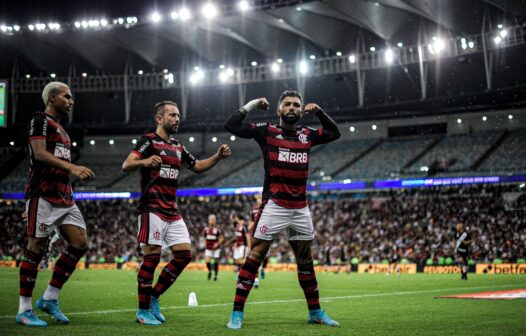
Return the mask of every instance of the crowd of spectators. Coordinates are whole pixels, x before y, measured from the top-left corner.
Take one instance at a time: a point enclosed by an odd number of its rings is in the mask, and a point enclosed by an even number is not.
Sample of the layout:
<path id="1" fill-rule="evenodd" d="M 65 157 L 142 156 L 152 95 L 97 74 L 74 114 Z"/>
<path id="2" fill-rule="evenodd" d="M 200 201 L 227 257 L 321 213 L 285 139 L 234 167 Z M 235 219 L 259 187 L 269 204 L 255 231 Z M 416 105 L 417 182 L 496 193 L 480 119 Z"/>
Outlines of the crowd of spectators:
<path id="1" fill-rule="evenodd" d="M 406 259 L 410 262 L 423 263 L 429 259 L 437 261 L 441 258 L 454 257 L 454 225 L 459 222 L 464 222 L 473 238 L 471 257 L 474 261 L 489 262 L 498 259 L 508 262 L 515 262 L 526 257 L 526 190 L 515 185 L 483 185 L 404 189 L 343 194 L 334 193 L 311 195 L 309 202 L 316 233 L 313 251 L 315 259 L 322 263 L 328 258 L 339 259 L 342 247 L 346 252 L 348 260 L 356 257 L 360 262 L 373 263 L 391 259 L 395 252 L 400 259 Z M 91 263 L 135 260 L 140 257 L 136 237 L 137 224 L 135 210 L 136 200 L 77 201 L 86 220 L 90 246 L 86 258 Z M 232 215 L 242 212 L 248 220 L 255 200 L 254 196 L 236 196 L 179 198 L 178 203 L 191 235 L 194 259 L 199 260 L 203 258 L 205 244 L 203 230 L 206 226 L 208 214 L 215 213 L 225 237 L 221 262 L 226 263 L 231 260 L 234 237 Z M 2 237 L 0 244 L 0 258 L 21 258 L 27 239 L 22 216 L 25 202 L 2 200 L 0 204 L 0 218 Z M 270 254 L 276 262 L 294 262 L 294 255 L 282 235 L 274 244 Z M 51 247 L 50 256 L 57 256 L 64 246 L 60 240 Z"/>

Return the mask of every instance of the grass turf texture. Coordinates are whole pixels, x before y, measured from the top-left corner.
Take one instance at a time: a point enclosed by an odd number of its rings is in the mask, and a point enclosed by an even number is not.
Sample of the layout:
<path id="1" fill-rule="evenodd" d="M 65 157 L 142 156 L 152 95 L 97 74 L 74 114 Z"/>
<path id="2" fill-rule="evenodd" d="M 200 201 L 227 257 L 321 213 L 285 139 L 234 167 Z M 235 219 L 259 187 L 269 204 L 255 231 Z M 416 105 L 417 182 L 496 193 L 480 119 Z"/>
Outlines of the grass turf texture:
<path id="1" fill-rule="evenodd" d="M 461 281 L 459 275 L 416 275 L 352 274 L 318 274 L 322 308 L 341 324 L 340 328 L 308 324 L 306 304 L 295 273 L 269 273 L 258 289 L 253 289 L 245 306 L 245 319 L 241 332 L 226 329 L 235 290 L 235 273 L 221 272 L 217 282 L 206 280 L 206 272 L 185 271 L 175 284 L 161 297 L 161 309 L 168 322 L 158 327 L 146 327 L 134 322 L 137 303 L 136 273 L 132 271 L 104 270 L 77 270 L 60 295 L 62 311 L 72 320 L 68 326 L 57 324 L 42 312 L 35 310 L 39 316 L 50 324 L 47 328 L 30 328 L 14 324 L 18 303 L 18 269 L 0 269 L 0 335 L 206 335 L 446 335 L 526 335 L 526 300 L 461 300 L 435 299 L 433 296 L 526 287 L 526 275 L 500 275 L 496 276 L 470 275 L 469 281 Z M 39 273 L 32 304 L 43 294 L 52 273 L 48 270 Z M 199 307 L 187 307 L 188 294 L 192 291 L 196 293 Z"/>

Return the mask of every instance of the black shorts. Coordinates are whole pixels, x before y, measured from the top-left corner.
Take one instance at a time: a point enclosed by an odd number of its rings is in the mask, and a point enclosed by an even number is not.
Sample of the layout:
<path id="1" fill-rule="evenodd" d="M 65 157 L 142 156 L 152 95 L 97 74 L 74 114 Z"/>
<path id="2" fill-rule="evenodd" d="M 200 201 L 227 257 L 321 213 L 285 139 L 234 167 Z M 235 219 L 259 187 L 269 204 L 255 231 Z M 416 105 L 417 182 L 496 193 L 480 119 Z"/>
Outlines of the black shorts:
<path id="1" fill-rule="evenodd" d="M 469 258 L 469 251 L 464 251 L 466 252 L 457 252 L 457 257 L 458 259 L 462 258 L 464 263 L 468 263 L 467 262 Z"/>

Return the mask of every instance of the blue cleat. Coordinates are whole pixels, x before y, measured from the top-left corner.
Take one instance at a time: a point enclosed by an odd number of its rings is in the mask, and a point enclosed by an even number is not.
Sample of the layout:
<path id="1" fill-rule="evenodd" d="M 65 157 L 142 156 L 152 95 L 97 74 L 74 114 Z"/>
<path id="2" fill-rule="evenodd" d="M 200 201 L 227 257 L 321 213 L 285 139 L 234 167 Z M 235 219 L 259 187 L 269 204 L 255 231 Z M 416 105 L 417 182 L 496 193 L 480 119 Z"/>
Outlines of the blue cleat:
<path id="1" fill-rule="evenodd" d="M 151 309 L 151 313 L 156 319 L 162 323 L 166 322 L 165 321 L 165 317 L 161 314 L 160 309 L 159 299 L 153 296 L 151 298 L 151 303 L 150 305 Z"/>
<path id="2" fill-rule="evenodd" d="M 326 313 L 326 312 L 320 309 L 316 309 L 318 310 L 309 310 L 309 318 L 308 322 L 311 323 L 323 324 L 336 327 L 340 326 L 340 324 L 336 321 L 331 319 Z"/>
<path id="3" fill-rule="evenodd" d="M 237 330 L 235 329 L 240 329 L 242 326 L 243 319 L 244 313 L 241 311 L 232 311 L 229 322 L 228 321 L 227 328 Z"/>
<path id="4" fill-rule="evenodd" d="M 60 311 L 59 305 L 59 301 L 57 300 L 44 300 L 42 296 L 36 303 L 36 307 L 48 314 L 55 320 L 60 323 L 64 324 L 68 324 L 70 322 L 68 318 Z"/>
<path id="5" fill-rule="evenodd" d="M 155 318 L 152 314 L 149 309 L 138 309 L 136 315 L 136 321 L 144 325 L 161 325 L 161 322 Z"/>
<path id="6" fill-rule="evenodd" d="M 31 327 L 44 327 L 48 325 L 46 322 L 40 319 L 35 315 L 33 310 L 29 309 L 22 313 L 17 314 L 16 317 L 16 323 L 19 324 Z"/>

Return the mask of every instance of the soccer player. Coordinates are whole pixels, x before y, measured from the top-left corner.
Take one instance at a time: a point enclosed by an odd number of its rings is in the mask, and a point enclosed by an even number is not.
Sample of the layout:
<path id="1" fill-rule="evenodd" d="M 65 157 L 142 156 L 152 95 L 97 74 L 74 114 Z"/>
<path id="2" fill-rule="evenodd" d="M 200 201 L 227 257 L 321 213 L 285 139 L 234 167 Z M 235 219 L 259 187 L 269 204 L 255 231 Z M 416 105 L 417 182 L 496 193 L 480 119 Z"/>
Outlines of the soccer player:
<path id="1" fill-rule="evenodd" d="M 212 268 L 214 271 L 214 281 L 217 281 L 218 277 L 219 262 L 220 254 L 220 247 L 223 242 L 224 238 L 221 231 L 217 226 L 217 219 L 215 214 L 210 214 L 208 217 L 208 227 L 204 229 L 203 234 L 206 240 L 205 255 L 205 259 L 208 271 L 208 280 L 210 280 L 212 273 Z"/>
<path id="2" fill-rule="evenodd" d="M 75 270 L 77 264 L 88 248 L 85 220 L 73 200 L 72 188 L 70 179 L 71 175 L 81 179 L 94 178 L 94 173 L 89 168 L 72 164 L 70 152 L 71 144 L 70 138 L 59 122 L 68 116 L 74 104 L 73 97 L 68 86 L 60 82 L 50 82 L 43 88 L 42 97 L 46 107 L 44 112 L 37 112 L 29 123 L 29 148 L 31 169 L 25 191 L 26 205 L 28 242 L 20 268 L 20 290 L 19 309 L 16 318 L 17 323 L 28 326 L 47 326 L 46 322 L 35 316 L 32 307 L 32 294 L 38 272 L 38 266 L 48 246 L 48 240 L 57 228 L 67 244 L 67 248 L 62 253 L 56 263 L 52 277 L 44 294 L 36 303 L 37 308 L 47 313 L 59 323 L 67 324 L 70 320 L 60 311 L 58 297 L 64 284 Z"/>
<path id="3" fill-rule="evenodd" d="M 461 269 L 461 280 L 468 280 L 467 276 L 468 268 L 469 249 L 471 242 L 472 244 L 472 239 L 470 235 L 466 230 L 463 223 L 458 223 L 456 226 L 455 238 L 456 240 L 455 253 L 457 257 L 458 262 Z"/>
<path id="4" fill-rule="evenodd" d="M 192 258 L 189 233 L 179 211 L 176 201 L 176 193 L 180 168 L 184 166 L 196 173 L 201 173 L 211 168 L 221 160 L 228 157 L 231 153 L 228 145 L 221 145 L 215 155 L 203 160 L 196 160 L 179 141 L 171 137 L 177 132 L 180 122 L 180 114 L 177 104 L 171 101 L 163 101 L 156 104 L 154 109 L 157 128 L 155 132 L 143 135 L 123 164 L 123 171 L 128 172 L 140 169 L 142 195 L 137 205 L 138 215 L 138 238 L 144 257 L 137 275 L 139 307 L 136 314 L 136 320 L 140 323 L 146 325 L 158 325 L 166 320 L 160 311 L 159 298 L 175 281 Z M 169 247 L 173 254 L 173 259 L 164 267 L 159 276 L 157 283 L 152 287 L 154 272 L 160 261 L 161 247 Z"/>
<path id="5" fill-rule="evenodd" d="M 250 251 L 250 235 L 247 228 L 244 216 L 240 213 L 234 216 L 235 226 L 235 236 L 236 240 L 235 242 L 233 256 L 235 263 L 236 273 L 240 269 L 244 262 L 245 255 Z"/>
<path id="6" fill-rule="evenodd" d="M 316 104 L 308 104 L 302 109 L 302 97 L 295 91 L 285 91 L 279 99 L 277 113 L 280 120 L 279 124 L 271 123 L 242 123 L 248 113 L 257 109 L 266 110 L 270 107 L 266 98 L 252 100 L 231 115 L 224 127 L 229 131 L 240 138 L 251 138 L 257 141 L 262 151 L 264 161 L 265 175 L 262 197 L 263 201 L 252 231 L 252 249 L 239 274 L 233 308 L 227 327 L 231 329 L 238 329 L 242 326 L 244 306 L 257 274 L 258 270 L 274 239 L 278 237 L 280 232 L 285 231 L 290 244 L 294 252 L 298 270 L 298 278 L 305 295 L 309 311 L 309 322 L 338 326 L 338 322 L 333 320 L 320 308 L 318 287 L 314 269 L 311 248 L 314 236 L 313 223 L 307 203 L 306 186 L 310 156 L 310 148 L 315 145 L 328 143 L 339 138 L 340 133 L 335 122 Z M 322 128 L 316 129 L 296 125 L 302 115 L 316 115 L 322 124 Z"/>

